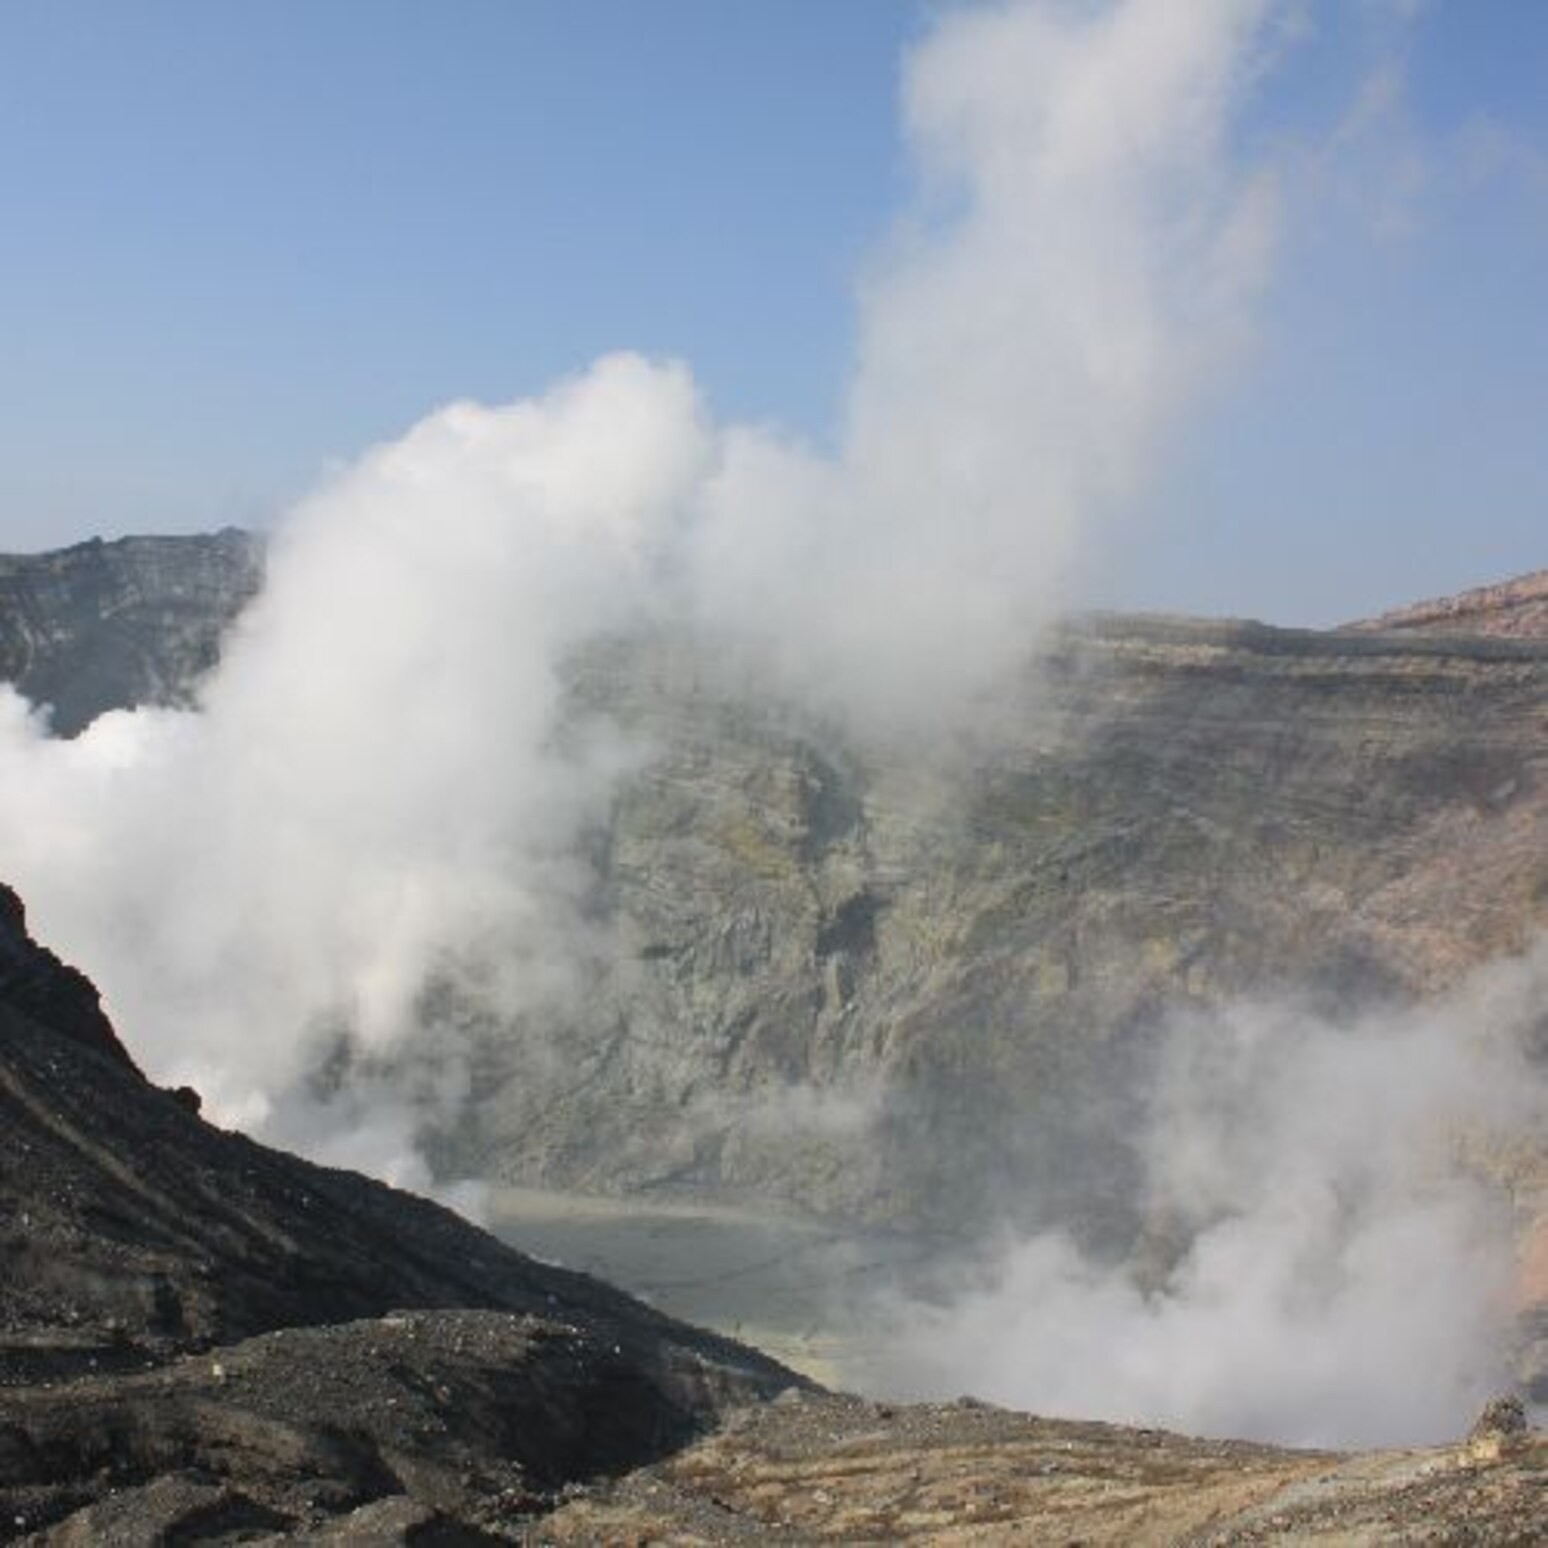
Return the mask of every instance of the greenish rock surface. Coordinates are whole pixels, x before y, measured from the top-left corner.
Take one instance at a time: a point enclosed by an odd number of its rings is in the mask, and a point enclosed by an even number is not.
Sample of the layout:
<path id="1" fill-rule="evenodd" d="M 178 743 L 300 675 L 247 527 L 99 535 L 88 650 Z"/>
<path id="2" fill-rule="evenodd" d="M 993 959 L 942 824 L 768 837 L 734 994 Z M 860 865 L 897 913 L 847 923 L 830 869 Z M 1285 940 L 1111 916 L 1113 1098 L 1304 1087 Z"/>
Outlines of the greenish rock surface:
<path id="1" fill-rule="evenodd" d="M 1252 997 L 1334 1015 L 1434 994 L 1486 959 L 1522 951 L 1548 919 L 1548 641 L 1456 635 L 1315 633 L 1168 618 L 1099 617 L 1064 628 L 1017 679 L 939 739 L 861 737 L 762 695 L 683 639 L 634 640 L 590 653 L 573 675 L 575 712 L 605 713 L 650 750 L 594 839 L 594 915 L 609 943 L 574 1021 L 492 1043 L 470 1118 L 447 1159 L 508 1180 L 593 1191 L 694 1192 L 787 1200 L 818 1213 L 913 1230 L 963 1230 L 1009 1216 L 1020 1226 L 1059 1221 L 1096 1241 L 1132 1232 L 1129 1130 L 1164 1028 L 1176 1017 Z"/>

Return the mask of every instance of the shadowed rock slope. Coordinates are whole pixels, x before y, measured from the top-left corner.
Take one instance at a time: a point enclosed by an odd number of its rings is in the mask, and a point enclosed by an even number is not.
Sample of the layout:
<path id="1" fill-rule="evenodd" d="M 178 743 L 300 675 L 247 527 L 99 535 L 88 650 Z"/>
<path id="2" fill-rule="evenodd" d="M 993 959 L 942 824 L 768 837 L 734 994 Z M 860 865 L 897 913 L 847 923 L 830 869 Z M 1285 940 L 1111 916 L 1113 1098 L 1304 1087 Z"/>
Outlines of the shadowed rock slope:
<path id="1" fill-rule="evenodd" d="M 753 1351 L 674 1322 L 593 1280 L 535 1263 L 432 1204 L 348 1173 L 325 1170 L 205 1125 L 182 1097 L 149 1086 L 111 1033 L 88 982 L 26 938 L 20 902 L 0 891 L 0 1538 L 57 1527 L 57 1542 L 154 1541 L 167 1534 L 307 1527 L 376 1500 L 461 1529 L 505 1531 L 567 1483 L 638 1464 L 682 1444 L 732 1402 L 775 1393 L 795 1379 Z"/>

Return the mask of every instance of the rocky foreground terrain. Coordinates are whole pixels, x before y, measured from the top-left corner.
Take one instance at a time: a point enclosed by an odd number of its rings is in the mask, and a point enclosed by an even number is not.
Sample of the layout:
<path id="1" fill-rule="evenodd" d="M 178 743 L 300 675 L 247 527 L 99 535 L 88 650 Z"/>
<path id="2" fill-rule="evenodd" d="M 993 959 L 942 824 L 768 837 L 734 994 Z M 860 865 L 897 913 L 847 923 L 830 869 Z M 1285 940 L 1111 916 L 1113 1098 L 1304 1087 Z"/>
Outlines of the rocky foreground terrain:
<path id="1" fill-rule="evenodd" d="M 28 938 L 20 900 L 0 890 L 0 1539 L 59 1545 L 304 1541 L 357 1543 L 850 1541 L 1219 1542 L 1261 1541 L 1535 1543 L 1548 1513 L 1548 1437 L 1527 1430 L 1518 1405 L 1502 1403 L 1456 1448 L 1352 1457 L 1191 1440 L 1158 1432 L 1030 1418 L 969 1402 L 901 1409 L 818 1392 L 748 1350 L 673 1322 L 586 1278 L 537 1265 L 432 1205 L 347 1173 L 324 1170 L 207 1126 L 191 1093 L 159 1091 L 144 1079 L 102 1015 L 91 983 Z"/>
<path id="2" fill-rule="evenodd" d="M 682 1453 L 568 1503 L 542 1522 L 538 1540 L 564 1543 L 729 1542 L 754 1540 L 1112 1545 L 1299 1543 L 1351 1544 L 1539 1544 L 1548 1515 L 1548 1435 L 1518 1429 L 1512 1410 L 1491 1414 L 1456 1448 L 1343 1455 L 1194 1440 L 1155 1430 L 1034 1418 L 971 1402 L 900 1408 L 796 1391 L 736 1416 L 719 1432 Z"/>
<path id="3" fill-rule="evenodd" d="M 436 1206 L 349 1173 L 324 1170 L 205 1124 L 192 1093 L 159 1091 L 142 1077 L 101 1013 L 91 983 L 27 938 L 20 901 L 0 888 L 0 1535 L 64 1543 L 237 1540 L 259 1531 L 310 1530 L 370 1502 L 391 1501 L 360 1541 L 391 1541 L 399 1529 L 509 1532 L 580 1480 L 621 1471 L 677 1449 L 734 1406 L 788 1389 L 797 1379 L 755 1352 L 672 1321 L 593 1280 L 533 1262 Z"/>

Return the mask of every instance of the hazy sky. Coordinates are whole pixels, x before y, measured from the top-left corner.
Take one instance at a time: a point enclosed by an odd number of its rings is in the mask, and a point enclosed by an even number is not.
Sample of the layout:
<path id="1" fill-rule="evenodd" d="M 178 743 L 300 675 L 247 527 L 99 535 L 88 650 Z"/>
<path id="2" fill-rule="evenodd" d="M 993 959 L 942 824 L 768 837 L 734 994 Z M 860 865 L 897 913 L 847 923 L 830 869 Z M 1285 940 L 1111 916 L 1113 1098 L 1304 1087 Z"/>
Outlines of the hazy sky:
<path id="1" fill-rule="evenodd" d="M 199 0 L 0 0 L 0 549 L 42 548 L 96 534 L 267 523 L 325 469 L 451 399 L 513 400 L 615 348 L 686 358 L 720 417 L 778 421 L 820 442 L 830 437 L 855 343 L 852 290 L 886 242 L 909 177 L 896 132 L 898 54 L 931 12 L 906 0 L 267 0 L 215 5 Z M 1086 600 L 1319 623 L 1548 564 L 1548 6 L 1525 0 L 1313 0 L 1283 7 L 1282 41 L 1237 132 L 1239 158 L 1272 168 L 1283 205 L 1278 246 L 1253 338 L 1133 513 L 1120 554 L 1094 555 Z"/>

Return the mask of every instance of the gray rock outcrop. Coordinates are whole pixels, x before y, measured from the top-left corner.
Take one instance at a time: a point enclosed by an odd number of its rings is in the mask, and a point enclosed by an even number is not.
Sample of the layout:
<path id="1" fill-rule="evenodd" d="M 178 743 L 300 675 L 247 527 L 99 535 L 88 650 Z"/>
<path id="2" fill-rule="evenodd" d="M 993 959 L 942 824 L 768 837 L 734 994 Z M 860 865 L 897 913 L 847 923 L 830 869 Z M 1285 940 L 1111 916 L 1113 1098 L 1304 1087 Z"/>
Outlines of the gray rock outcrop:
<path id="1" fill-rule="evenodd" d="M 217 662 L 222 633 L 262 583 L 263 543 L 252 534 L 229 528 L 213 534 L 181 537 L 128 537 L 111 543 L 95 539 L 59 551 L 33 555 L 0 555 L 0 678 L 15 684 L 32 703 L 52 706 L 51 725 L 57 735 L 73 736 L 105 709 L 144 704 L 188 704 L 200 678 Z"/>

